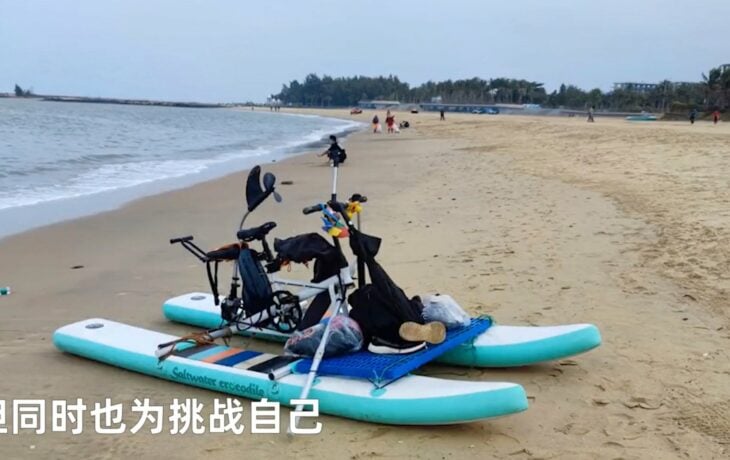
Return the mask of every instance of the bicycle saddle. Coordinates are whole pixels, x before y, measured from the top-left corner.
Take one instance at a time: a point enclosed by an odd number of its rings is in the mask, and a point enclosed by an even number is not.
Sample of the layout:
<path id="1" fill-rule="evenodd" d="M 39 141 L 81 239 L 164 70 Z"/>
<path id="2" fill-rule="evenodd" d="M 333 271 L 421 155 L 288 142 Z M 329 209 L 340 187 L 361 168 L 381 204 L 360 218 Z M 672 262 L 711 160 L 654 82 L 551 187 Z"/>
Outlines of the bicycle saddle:
<path id="1" fill-rule="evenodd" d="M 238 230 L 237 235 L 238 239 L 243 241 L 248 242 L 255 240 L 260 240 L 264 238 L 270 231 L 276 227 L 276 222 L 268 222 L 260 226 L 247 229 Z"/>

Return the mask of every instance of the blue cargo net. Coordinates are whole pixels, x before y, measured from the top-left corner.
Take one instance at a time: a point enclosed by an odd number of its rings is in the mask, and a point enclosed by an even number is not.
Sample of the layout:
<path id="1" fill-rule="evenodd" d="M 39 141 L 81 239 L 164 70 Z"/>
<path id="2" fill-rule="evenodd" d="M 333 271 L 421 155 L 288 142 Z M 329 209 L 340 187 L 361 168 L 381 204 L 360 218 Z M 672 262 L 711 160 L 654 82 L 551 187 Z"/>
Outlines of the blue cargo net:
<path id="1" fill-rule="evenodd" d="M 469 326 L 448 331 L 444 342 L 436 345 L 427 344 L 426 348 L 410 354 L 377 354 L 367 351 L 361 351 L 356 353 L 322 359 L 317 374 L 322 375 L 336 375 L 368 379 L 377 386 L 383 386 L 406 375 L 412 371 L 460 345 L 472 340 L 487 330 L 492 324 L 492 318 L 487 316 L 473 318 Z M 296 373 L 308 373 L 313 362 L 309 358 L 298 361 L 293 368 Z"/>

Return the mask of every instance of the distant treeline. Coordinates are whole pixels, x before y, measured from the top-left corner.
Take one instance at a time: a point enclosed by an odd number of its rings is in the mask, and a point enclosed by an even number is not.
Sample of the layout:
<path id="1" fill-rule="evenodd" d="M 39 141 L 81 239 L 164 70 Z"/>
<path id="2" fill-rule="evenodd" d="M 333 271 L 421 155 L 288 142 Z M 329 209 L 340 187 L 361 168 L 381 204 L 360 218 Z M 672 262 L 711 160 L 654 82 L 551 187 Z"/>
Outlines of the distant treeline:
<path id="1" fill-rule="evenodd" d="M 558 90 L 548 93 L 540 82 L 509 78 L 450 80 L 435 82 L 429 81 L 413 88 L 395 76 L 368 77 L 364 76 L 334 78 L 326 75 L 321 78 L 315 74 L 308 74 L 302 83 L 296 80 L 284 85 L 280 93 L 271 96 L 285 104 L 301 106 L 352 106 L 363 100 L 396 100 L 402 103 L 414 103 L 431 102 L 432 98 L 440 97 L 443 103 L 457 104 L 462 103 L 485 104 L 505 103 L 510 104 L 539 104 L 545 107 L 583 109 L 594 105 L 596 109 L 620 111 L 680 111 L 696 108 L 700 110 L 725 109 L 730 103 L 730 68 L 717 67 L 702 75 L 703 81 L 696 83 L 675 83 L 668 81 L 659 82 L 651 91 L 641 92 L 631 87 L 604 92 L 597 88 L 587 91 L 573 85 L 562 84 Z"/>
<path id="2" fill-rule="evenodd" d="M 17 84 L 15 84 L 14 91 L 15 96 L 18 97 L 31 97 L 34 95 L 32 91 L 32 89 L 24 89 Z"/>

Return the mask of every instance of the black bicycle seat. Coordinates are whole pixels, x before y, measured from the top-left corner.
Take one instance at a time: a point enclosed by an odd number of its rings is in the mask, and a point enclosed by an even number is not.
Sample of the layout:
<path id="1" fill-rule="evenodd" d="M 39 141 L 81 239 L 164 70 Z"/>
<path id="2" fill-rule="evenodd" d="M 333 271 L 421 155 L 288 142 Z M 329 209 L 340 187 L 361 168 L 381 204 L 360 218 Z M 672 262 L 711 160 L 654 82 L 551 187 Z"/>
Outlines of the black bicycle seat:
<path id="1" fill-rule="evenodd" d="M 276 222 L 268 222 L 260 226 L 247 229 L 238 230 L 237 235 L 238 239 L 243 241 L 248 242 L 255 240 L 260 240 L 264 238 L 270 231 L 276 227 Z"/>

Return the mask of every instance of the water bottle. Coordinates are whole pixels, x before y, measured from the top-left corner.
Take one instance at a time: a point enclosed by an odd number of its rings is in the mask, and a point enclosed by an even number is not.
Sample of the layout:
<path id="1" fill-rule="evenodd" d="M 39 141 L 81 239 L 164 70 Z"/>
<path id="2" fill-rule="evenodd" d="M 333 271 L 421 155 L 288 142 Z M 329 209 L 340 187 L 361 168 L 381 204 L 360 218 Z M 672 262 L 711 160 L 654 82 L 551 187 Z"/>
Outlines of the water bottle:
<path id="1" fill-rule="evenodd" d="M 11 294 L 11 288 L 9 287 L 3 287 L 1 288 L 0 289 L 0 296 L 6 296 Z"/>

